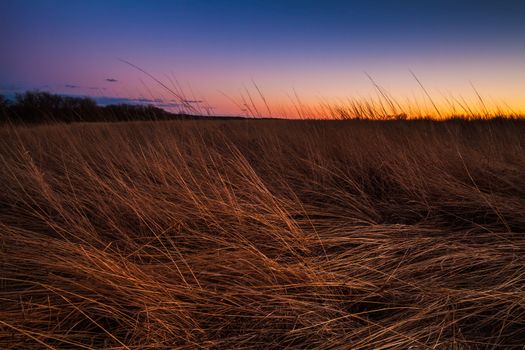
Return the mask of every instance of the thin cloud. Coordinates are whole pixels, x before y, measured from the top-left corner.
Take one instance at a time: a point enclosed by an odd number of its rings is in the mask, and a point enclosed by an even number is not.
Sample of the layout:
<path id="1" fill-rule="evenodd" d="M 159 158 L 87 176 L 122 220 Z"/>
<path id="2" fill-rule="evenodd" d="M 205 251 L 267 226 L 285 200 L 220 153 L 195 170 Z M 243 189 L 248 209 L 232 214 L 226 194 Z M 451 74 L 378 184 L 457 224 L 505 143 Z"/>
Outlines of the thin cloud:
<path id="1" fill-rule="evenodd" d="M 158 99 L 134 98 L 112 97 L 94 97 L 98 104 L 103 105 L 126 104 L 131 105 L 154 106 L 162 108 L 173 108 L 180 107 L 180 104 L 162 100 Z"/>
<path id="2" fill-rule="evenodd" d="M 71 84 L 66 84 L 65 87 L 67 88 L 74 89 L 79 87 L 79 86 Z"/>
<path id="3" fill-rule="evenodd" d="M 113 82 L 111 83 L 116 82 L 119 80 L 112 78 L 106 78 L 105 81 L 109 82 Z"/>
<path id="4" fill-rule="evenodd" d="M 160 99 L 152 99 L 142 98 L 138 98 L 136 99 L 131 99 L 134 101 L 142 103 L 159 103 L 166 102 Z"/>

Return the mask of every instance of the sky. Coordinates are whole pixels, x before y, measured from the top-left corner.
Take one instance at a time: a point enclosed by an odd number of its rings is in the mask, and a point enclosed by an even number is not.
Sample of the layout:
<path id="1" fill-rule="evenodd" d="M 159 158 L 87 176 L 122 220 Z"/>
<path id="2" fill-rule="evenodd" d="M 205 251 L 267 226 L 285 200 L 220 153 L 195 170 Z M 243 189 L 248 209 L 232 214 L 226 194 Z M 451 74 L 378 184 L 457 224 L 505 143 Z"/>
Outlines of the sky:
<path id="1" fill-rule="evenodd" d="M 414 72 L 436 101 L 447 95 L 475 104 L 477 100 L 476 90 L 487 102 L 525 112 L 525 2 L 514 0 L 438 0 L 345 0 L 282 0 L 278 1 L 258 0 L 3 0 L 0 6 L 0 94 L 8 95 L 30 89 L 39 89 L 61 94 L 91 96 L 101 103 L 124 102 L 162 104 L 165 109 L 180 103 L 168 90 L 142 71 L 124 62 L 129 62 L 152 75 L 172 90 L 182 90 L 186 101 L 217 114 L 238 114 L 249 113 L 243 104 L 253 100 L 263 115 L 263 95 L 272 114 L 293 114 L 296 103 L 313 104 L 320 102 L 343 103 L 349 99 L 377 98 L 378 93 L 367 74 L 389 94 L 400 101 L 428 104 L 428 99 L 410 72 Z"/>

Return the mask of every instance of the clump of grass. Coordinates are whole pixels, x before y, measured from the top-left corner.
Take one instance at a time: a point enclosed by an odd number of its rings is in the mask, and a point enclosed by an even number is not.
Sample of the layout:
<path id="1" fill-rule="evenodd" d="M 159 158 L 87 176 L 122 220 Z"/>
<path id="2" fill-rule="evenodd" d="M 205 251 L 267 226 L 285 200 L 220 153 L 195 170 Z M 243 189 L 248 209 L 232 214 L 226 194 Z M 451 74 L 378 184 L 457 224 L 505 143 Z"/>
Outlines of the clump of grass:
<path id="1" fill-rule="evenodd" d="M 105 123 L 3 127 L 0 132 L 0 348 L 91 348 L 95 349 L 212 348 L 424 349 L 517 348 L 525 344 L 525 182 L 524 121 L 514 120 L 429 122 L 425 121 L 304 121 L 250 120 L 242 121 L 192 121 Z"/>

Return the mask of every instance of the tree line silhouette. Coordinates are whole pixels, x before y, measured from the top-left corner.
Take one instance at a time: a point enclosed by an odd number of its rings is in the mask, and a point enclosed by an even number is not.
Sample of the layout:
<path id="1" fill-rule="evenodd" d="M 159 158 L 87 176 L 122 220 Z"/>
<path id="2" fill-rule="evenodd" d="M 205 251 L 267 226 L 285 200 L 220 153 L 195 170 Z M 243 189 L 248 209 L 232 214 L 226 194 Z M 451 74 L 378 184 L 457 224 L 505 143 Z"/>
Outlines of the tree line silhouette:
<path id="1" fill-rule="evenodd" d="M 5 122 L 39 123 L 46 122 L 78 122 L 115 121 L 148 120 L 166 120 L 173 119 L 190 118 L 194 119 L 200 117 L 172 113 L 157 107 L 149 105 L 141 105 L 119 104 L 103 106 L 98 105 L 93 99 L 85 97 L 75 97 L 52 94 L 48 92 L 34 91 L 29 91 L 24 93 L 15 95 L 14 101 L 9 100 L 4 96 L 0 95 L 0 121 Z"/>

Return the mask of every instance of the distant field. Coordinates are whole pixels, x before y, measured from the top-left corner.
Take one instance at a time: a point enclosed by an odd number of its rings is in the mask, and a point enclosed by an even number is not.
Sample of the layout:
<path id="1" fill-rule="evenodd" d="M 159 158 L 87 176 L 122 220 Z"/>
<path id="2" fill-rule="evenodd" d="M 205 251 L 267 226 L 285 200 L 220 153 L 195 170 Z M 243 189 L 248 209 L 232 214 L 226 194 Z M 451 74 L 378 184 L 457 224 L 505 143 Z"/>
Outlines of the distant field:
<path id="1" fill-rule="evenodd" d="M 192 121 L 62 124 L 0 127 L 0 349 L 56 348 L 167 349 L 297 348 L 318 349 L 464 349 L 521 348 L 525 343 L 525 120 L 462 121 L 296 121 L 262 120 L 214 121 Z"/>

